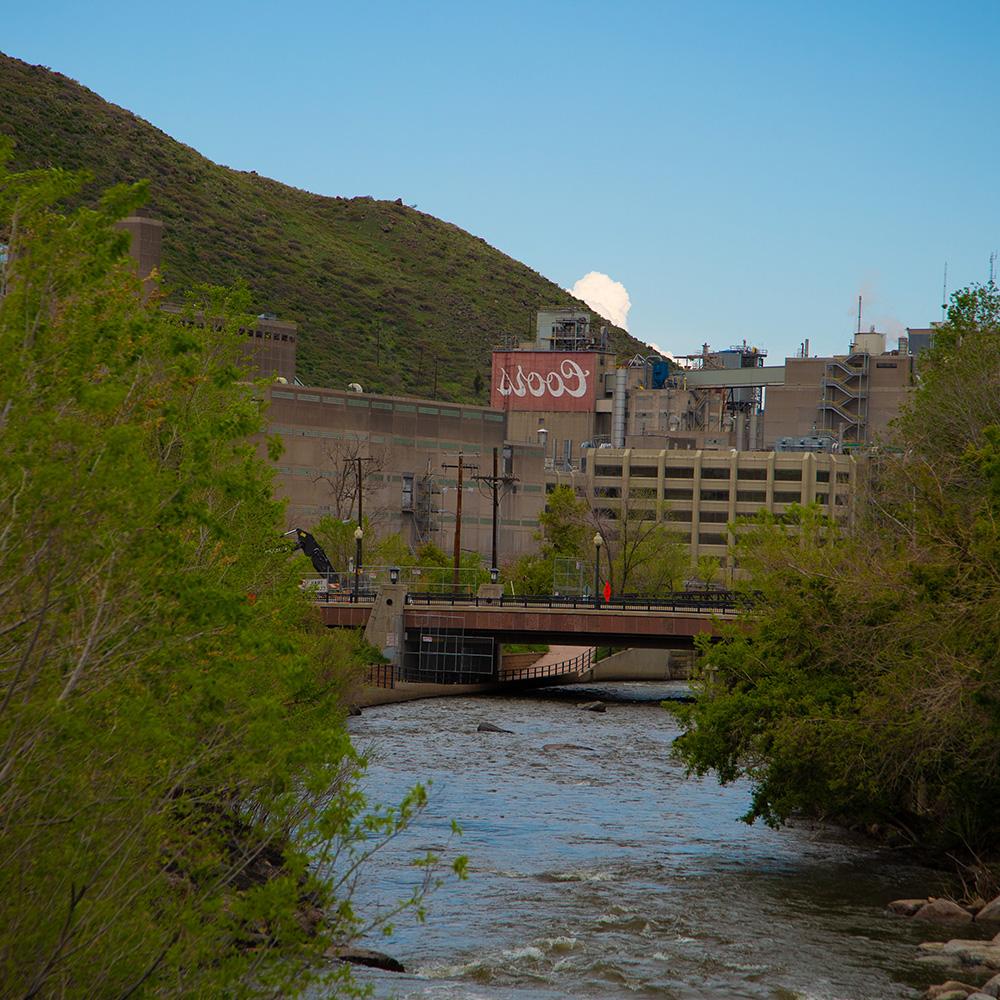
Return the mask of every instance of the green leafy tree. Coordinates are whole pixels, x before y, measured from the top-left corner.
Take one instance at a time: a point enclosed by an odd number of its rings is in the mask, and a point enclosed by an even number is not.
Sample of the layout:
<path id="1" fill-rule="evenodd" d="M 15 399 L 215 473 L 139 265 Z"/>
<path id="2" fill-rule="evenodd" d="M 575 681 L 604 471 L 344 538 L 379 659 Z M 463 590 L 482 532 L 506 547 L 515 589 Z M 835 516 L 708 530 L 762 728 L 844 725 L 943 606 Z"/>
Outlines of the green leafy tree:
<path id="1" fill-rule="evenodd" d="M 516 592 L 522 594 L 546 594 L 552 592 L 556 563 L 559 559 L 580 560 L 592 567 L 589 538 L 592 534 L 588 506 L 569 486 L 560 484 L 548 495 L 545 508 L 539 516 L 540 528 L 535 538 L 540 543 L 538 552 L 525 554 L 504 568 L 503 579 L 512 583 Z"/>
<path id="2" fill-rule="evenodd" d="M 631 504 L 629 498 L 623 498 L 619 508 L 612 510 L 596 508 L 591 512 L 591 523 L 603 540 L 602 566 L 615 594 L 635 594 L 652 597 L 679 589 L 687 572 L 689 561 L 687 545 L 662 522 L 656 520 L 653 511 Z"/>
<path id="3" fill-rule="evenodd" d="M 895 431 L 899 455 L 875 455 L 868 465 L 868 492 L 851 525 L 838 529 L 813 508 L 794 508 L 782 519 L 761 515 L 737 537 L 738 556 L 756 596 L 753 610 L 717 644 L 705 645 L 699 701 L 676 710 L 687 730 L 677 745 L 684 760 L 697 772 L 715 771 L 724 782 L 748 775 L 755 785 L 749 817 L 778 823 L 797 811 L 841 817 L 887 829 L 942 850 L 996 851 L 1000 824 L 1000 456 L 1000 294 L 992 284 L 956 292 L 947 323 L 936 331 L 934 348 L 920 358 L 919 381 Z"/>
<path id="4" fill-rule="evenodd" d="M 247 304 L 243 294 L 212 292 L 179 322 L 144 299 L 126 253 L 127 237 L 112 224 L 142 201 L 142 189 L 114 188 L 97 205 L 62 214 L 56 206 L 78 196 L 84 177 L 55 170 L 17 175 L 4 171 L 11 144 L 0 137 L 0 242 L 9 245 L 0 310 L 0 853 L 0 982 L 13 994 L 29 996 L 225 996 L 293 994 L 323 975 L 342 993 L 352 992 L 347 967 L 325 973 L 324 952 L 393 917 L 368 917 L 351 894 L 359 865 L 421 809 L 427 793 L 419 787 L 396 809 L 369 811 L 355 783 L 362 766 L 345 732 L 340 694 L 362 659 L 352 637 L 322 629 L 297 586 L 298 569 L 280 546 L 281 512 L 268 466 L 258 458 L 253 438 L 263 428 L 258 390 L 244 382 L 234 328 Z M 427 857 L 400 905 L 418 907 L 435 877 L 435 860 Z"/>
<path id="5" fill-rule="evenodd" d="M 718 579 L 721 573 L 721 563 L 718 557 L 710 555 L 702 555 L 697 558 L 696 569 L 698 577 L 704 584 L 706 588 L 711 588 L 715 580 Z"/>
<path id="6" fill-rule="evenodd" d="M 634 593 L 653 596 L 679 588 L 688 566 L 687 547 L 665 524 L 656 521 L 649 511 L 633 506 L 626 500 L 616 509 L 593 508 L 567 485 L 559 485 L 548 496 L 545 510 L 540 515 L 539 552 L 527 554 L 505 569 L 505 578 L 513 580 L 520 593 L 547 593 L 551 591 L 557 559 L 574 560 L 584 566 L 587 582 L 593 577 L 596 550 L 592 540 L 596 533 L 602 537 L 601 578 L 609 581 L 615 593 Z"/>

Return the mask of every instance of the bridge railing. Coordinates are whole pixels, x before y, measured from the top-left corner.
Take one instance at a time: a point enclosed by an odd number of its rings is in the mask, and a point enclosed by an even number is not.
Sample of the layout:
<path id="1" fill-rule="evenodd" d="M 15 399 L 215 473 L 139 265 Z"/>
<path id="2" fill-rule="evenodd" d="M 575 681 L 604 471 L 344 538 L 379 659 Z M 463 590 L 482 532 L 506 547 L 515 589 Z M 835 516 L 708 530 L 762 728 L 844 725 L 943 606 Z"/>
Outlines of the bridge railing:
<path id="1" fill-rule="evenodd" d="M 584 652 L 564 661 L 542 665 L 533 665 L 521 668 L 516 668 L 508 671 L 501 669 L 499 676 L 500 681 L 524 680 L 580 673 L 590 669 L 593 663 L 594 651 L 591 647 Z"/>
<path id="2" fill-rule="evenodd" d="M 729 592 L 679 592 L 658 598 L 619 596 L 609 600 L 557 595 L 537 595 L 489 597 L 479 597 L 466 594 L 410 593 L 406 599 L 413 605 L 437 605 L 500 608 L 529 608 L 629 611 L 693 611 L 697 613 L 732 613 L 749 607 L 752 601 L 746 596 Z"/>
<path id="3" fill-rule="evenodd" d="M 312 593 L 315 601 L 328 604 L 369 604 L 373 604 L 377 597 L 378 592 L 373 590 L 361 590 L 356 594 L 351 591 L 328 591 L 314 590 Z"/>

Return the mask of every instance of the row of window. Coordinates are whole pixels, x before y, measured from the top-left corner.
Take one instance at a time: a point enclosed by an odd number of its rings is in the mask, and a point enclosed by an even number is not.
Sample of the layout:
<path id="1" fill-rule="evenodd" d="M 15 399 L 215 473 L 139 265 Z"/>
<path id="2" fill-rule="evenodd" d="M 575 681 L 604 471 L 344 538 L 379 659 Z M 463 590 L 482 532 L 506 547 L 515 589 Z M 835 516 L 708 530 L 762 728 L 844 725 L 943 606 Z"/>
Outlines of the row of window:
<path id="1" fill-rule="evenodd" d="M 767 469 L 762 467 L 739 467 L 737 471 L 737 480 L 742 481 L 767 481 Z M 772 480 L 779 482 L 802 482 L 802 472 L 800 468 L 775 468 Z M 708 466 L 701 469 L 701 480 L 730 480 L 731 471 L 729 467 Z M 694 467 L 667 467 L 664 471 L 664 480 L 683 479 L 694 479 Z M 630 479 L 640 478 L 659 479 L 657 467 L 630 466 L 629 471 Z M 595 465 L 595 475 L 601 477 L 621 478 L 624 472 L 621 465 Z M 824 483 L 830 481 L 830 469 L 816 470 L 815 481 Z M 850 473 L 846 471 L 837 471 L 836 483 L 847 484 L 850 480 Z"/>

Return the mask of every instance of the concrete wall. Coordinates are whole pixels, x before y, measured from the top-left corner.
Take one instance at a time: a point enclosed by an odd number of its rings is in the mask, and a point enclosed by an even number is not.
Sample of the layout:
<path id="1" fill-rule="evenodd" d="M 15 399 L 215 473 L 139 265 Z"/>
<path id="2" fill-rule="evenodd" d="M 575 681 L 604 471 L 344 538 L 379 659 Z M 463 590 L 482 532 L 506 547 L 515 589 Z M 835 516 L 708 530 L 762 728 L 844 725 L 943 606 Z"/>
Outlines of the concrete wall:
<path id="1" fill-rule="evenodd" d="M 490 555 L 493 503 L 474 483 L 474 463 L 482 474 L 492 473 L 492 449 L 506 446 L 504 414 L 488 408 L 316 388 L 275 385 L 269 389 L 268 430 L 281 437 L 285 450 L 277 464 L 280 494 L 288 499 L 287 523 L 307 528 L 326 515 L 348 519 L 355 515 L 354 470 L 344 460 L 359 456 L 375 459 L 365 465 L 365 513 L 381 535 L 399 530 L 413 545 L 429 539 L 450 552 L 455 526 L 457 471 L 441 467 L 455 464 L 460 450 L 467 468 L 464 481 L 462 531 L 462 548 Z M 511 444 L 513 473 L 520 480 L 500 505 L 499 555 L 503 562 L 535 546 L 533 537 L 544 502 L 542 449 L 537 445 Z M 417 495 L 425 478 L 436 492 L 429 505 L 435 512 L 423 521 L 418 511 L 405 509 L 404 490 L 408 476 Z"/>
<path id="2" fill-rule="evenodd" d="M 647 649 L 625 649 L 596 662 L 586 681 L 654 681 L 688 679 L 694 662 L 694 651 Z"/>

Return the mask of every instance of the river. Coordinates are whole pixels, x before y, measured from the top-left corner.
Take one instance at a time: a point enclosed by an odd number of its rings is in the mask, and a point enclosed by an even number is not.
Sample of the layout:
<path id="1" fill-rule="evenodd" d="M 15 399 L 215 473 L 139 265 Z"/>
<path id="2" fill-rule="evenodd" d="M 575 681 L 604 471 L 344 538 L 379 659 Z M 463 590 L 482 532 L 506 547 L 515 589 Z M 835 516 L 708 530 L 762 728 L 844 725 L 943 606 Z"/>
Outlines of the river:
<path id="1" fill-rule="evenodd" d="M 351 721 L 352 738 L 373 755 L 365 785 L 371 801 L 394 802 L 417 780 L 432 782 L 430 807 L 409 832 L 380 855 L 360 896 L 369 903 L 397 899 L 412 878 L 411 850 L 443 847 L 453 818 L 464 827 L 459 849 L 470 857 L 469 880 L 449 883 L 432 897 L 426 924 L 401 921 L 392 939 L 369 942 L 404 962 L 406 974 L 358 972 L 380 997 L 446 1000 L 549 1000 L 557 998 L 746 998 L 750 1000 L 888 1000 L 917 997 L 925 985 L 946 978 L 914 961 L 916 943 L 936 936 L 933 929 L 885 915 L 884 904 L 892 898 L 927 895 L 939 878 L 829 827 L 803 824 L 776 830 L 737 821 L 750 802 L 747 784 L 720 787 L 713 779 L 688 779 L 669 753 L 679 729 L 658 701 L 678 693 L 675 685 L 636 683 L 591 687 L 586 694 L 608 701 L 604 715 L 578 709 L 578 688 L 511 697 L 437 699 L 371 708 Z M 514 732 L 510 735 L 475 731 L 484 720 Z M 543 749 L 553 743 L 593 749 Z"/>

